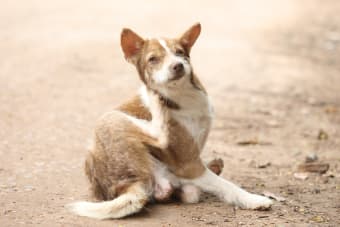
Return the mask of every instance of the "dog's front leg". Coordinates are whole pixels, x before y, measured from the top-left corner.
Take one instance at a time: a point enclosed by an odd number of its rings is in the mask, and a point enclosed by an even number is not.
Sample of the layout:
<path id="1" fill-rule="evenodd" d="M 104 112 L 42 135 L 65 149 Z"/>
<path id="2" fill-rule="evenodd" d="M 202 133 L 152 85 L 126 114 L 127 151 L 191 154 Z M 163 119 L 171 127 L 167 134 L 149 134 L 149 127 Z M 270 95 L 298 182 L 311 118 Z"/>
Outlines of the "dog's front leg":
<path id="1" fill-rule="evenodd" d="M 234 184 L 215 174 L 210 170 L 207 167 L 204 172 L 201 176 L 194 179 L 181 179 L 182 184 L 191 184 L 195 185 L 201 189 L 201 190 L 206 192 L 211 193 L 219 197 L 223 200 L 228 203 L 233 204 L 241 208 L 248 209 L 263 209 L 268 208 L 272 205 L 272 201 L 265 197 L 251 193 L 246 191 Z"/>

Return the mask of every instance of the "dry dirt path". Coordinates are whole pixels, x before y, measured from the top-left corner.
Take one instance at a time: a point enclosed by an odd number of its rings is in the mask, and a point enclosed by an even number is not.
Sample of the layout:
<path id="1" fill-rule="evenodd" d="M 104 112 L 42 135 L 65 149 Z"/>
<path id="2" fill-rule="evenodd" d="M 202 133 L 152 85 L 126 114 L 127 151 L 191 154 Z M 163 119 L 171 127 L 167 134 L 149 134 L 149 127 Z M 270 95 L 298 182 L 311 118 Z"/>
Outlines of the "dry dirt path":
<path id="1" fill-rule="evenodd" d="M 206 226 L 293 226 L 297 224 L 309 226 L 340 226 L 340 198 L 340 2 L 335 0 L 227 1 L 94 1 L 67 0 L 54 1 L 32 0 L 20 1 L 0 0 L 0 226 Z M 88 199 L 87 182 L 82 168 L 87 146 L 90 141 L 96 119 L 126 98 L 140 86 L 134 68 L 124 61 L 119 45 L 120 29 L 127 26 L 146 36 L 175 36 L 196 21 L 201 21 L 203 32 L 192 53 L 192 60 L 196 71 L 210 94 L 216 113 L 216 119 L 204 153 L 204 158 L 222 157 L 225 163 L 223 176 L 234 181 L 253 192 L 269 191 L 287 198 L 285 202 L 277 202 L 269 212 L 236 210 L 212 197 L 206 197 L 198 205 L 185 205 L 176 203 L 151 205 L 140 214 L 123 220 L 98 221 L 75 216 L 67 212 L 63 206 L 73 200 Z M 310 153 L 316 153 L 321 161 L 330 164 L 330 170 L 324 175 L 311 174 L 305 182 L 292 177 L 297 165 L 304 162 L 305 156 Z M 257 145 L 241 146 L 236 143 L 249 140 L 260 141 Z M 320 130 L 324 130 L 329 138 L 321 140 L 317 138 Z M 258 164 L 271 162 L 266 168 L 256 168 Z"/>

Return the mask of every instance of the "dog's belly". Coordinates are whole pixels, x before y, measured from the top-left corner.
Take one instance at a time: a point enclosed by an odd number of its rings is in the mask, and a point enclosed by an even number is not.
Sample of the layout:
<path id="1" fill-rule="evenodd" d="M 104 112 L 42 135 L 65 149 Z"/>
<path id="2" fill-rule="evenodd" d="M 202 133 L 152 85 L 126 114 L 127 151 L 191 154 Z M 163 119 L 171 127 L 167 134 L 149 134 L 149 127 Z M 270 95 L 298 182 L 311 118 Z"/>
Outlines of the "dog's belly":
<path id="1" fill-rule="evenodd" d="M 162 163 L 155 158 L 153 164 L 154 162 L 153 174 L 154 178 L 153 197 L 157 202 L 164 202 L 169 200 L 174 197 L 180 200 L 185 203 L 196 203 L 200 201 L 201 190 L 196 186 L 192 184 L 180 184 L 179 179 L 168 170 L 165 164 Z"/>
<path id="2" fill-rule="evenodd" d="M 152 158 L 153 168 L 153 177 L 154 181 L 153 192 L 153 196 L 156 201 L 166 201 L 170 198 L 173 193 L 175 189 L 180 187 L 179 181 L 176 176 L 171 173 L 166 166 L 166 165 L 155 158 Z"/>

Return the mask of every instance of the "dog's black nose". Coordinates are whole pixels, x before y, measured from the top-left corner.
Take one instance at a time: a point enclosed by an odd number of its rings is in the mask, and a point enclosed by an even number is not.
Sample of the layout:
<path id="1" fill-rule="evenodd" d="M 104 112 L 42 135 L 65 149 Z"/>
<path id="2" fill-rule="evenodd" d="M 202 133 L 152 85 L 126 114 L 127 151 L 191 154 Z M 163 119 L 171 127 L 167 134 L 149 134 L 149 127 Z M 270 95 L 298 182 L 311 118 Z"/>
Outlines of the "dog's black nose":
<path id="1" fill-rule="evenodd" d="M 184 70 L 184 65 L 181 63 L 175 63 L 171 65 L 171 71 L 176 74 L 182 73 Z"/>

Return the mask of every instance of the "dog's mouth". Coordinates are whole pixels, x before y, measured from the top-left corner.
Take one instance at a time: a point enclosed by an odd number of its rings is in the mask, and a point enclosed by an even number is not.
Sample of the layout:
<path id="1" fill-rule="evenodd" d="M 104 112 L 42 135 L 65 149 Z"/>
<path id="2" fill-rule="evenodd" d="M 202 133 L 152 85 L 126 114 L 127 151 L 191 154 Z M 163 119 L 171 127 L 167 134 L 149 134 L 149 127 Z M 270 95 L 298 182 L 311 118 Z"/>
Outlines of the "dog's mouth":
<path id="1" fill-rule="evenodd" d="M 171 81 L 175 81 L 181 79 L 183 76 L 184 78 L 185 72 L 184 71 L 177 73 L 173 74 L 173 76 L 168 80 Z"/>

